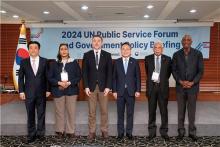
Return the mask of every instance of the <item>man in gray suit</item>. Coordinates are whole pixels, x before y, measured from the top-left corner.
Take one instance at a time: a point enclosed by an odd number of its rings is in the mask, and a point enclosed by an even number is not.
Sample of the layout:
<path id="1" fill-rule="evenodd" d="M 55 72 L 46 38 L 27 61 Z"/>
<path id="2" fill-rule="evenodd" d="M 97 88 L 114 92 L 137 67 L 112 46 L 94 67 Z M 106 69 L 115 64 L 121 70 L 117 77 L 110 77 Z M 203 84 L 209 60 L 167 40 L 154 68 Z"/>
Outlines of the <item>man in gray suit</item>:
<path id="1" fill-rule="evenodd" d="M 178 111 L 178 134 L 179 134 L 177 138 L 179 140 L 183 139 L 185 132 L 184 124 L 185 118 L 186 105 L 187 105 L 189 121 L 189 136 L 193 141 L 197 141 L 196 132 L 195 121 L 196 103 L 197 97 L 199 90 L 199 83 L 201 78 L 203 74 L 204 65 L 203 64 L 203 57 L 201 52 L 191 47 L 192 41 L 192 39 L 190 35 L 185 35 L 182 39 L 182 44 L 183 48 L 175 53 L 174 53 L 173 57 L 172 66 L 172 73 L 176 81 L 176 91 L 177 95 Z"/>

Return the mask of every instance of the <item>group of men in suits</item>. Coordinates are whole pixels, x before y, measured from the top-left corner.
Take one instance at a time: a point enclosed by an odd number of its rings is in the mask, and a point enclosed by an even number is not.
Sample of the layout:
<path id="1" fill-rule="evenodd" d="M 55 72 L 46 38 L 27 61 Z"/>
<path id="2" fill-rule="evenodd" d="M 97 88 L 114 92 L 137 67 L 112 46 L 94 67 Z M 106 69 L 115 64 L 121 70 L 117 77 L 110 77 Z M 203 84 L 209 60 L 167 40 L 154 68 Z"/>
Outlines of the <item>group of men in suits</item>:
<path id="1" fill-rule="evenodd" d="M 150 140 L 156 137 L 156 114 L 157 102 L 160 109 L 161 119 L 160 133 L 162 138 L 169 141 L 168 130 L 168 114 L 167 107 L 169 95 L 169 79 L 171 72 L 176 82 L 176 90 L 178 109 L 178 134 L 177 139 L 182 140 L 185 134 L 185 130 L 184 125 L 185 119 L 186 105 L 188 110 L 189 126 L 188 132 L 189 136 L 193 141 L 197 141 L 195 122 L 196 103 L 197 95 L 199 91 L 199 83 L 202 77 L 204 69 L 203 57 L 201 52 L 191 47 L 192 43 L 192 39 L 190 35 L 184 35 L 181 41 L 183 48 L 173 54 L 173 59 L 163 54 L 163 42 L 155 42 L 153 50 L 155 54 L 150 55 L 145 58 L 145 67 L 147 75 L 147 95 L 149 99 L 148 101 L 149 115 L 148 127 Z"/>
<path id="2" fill-rule="evenodd" d="M 89 132 L 88 139 L 91 140 L 95 139 L 96 133 L 96 107 L 98 102 L 100 107 L 101 119 L 101 134 L 104 139 L 108 139 L 108 95 L 111 89 L 117 104 L 117 121 L 118 139 L 122 139 L 126 132 L 127 139 L 133 139 L 132 135 L 134 114 L 135 98 L 140 96 L 141 88 L 141 77 L 139 65 L 137 60 L 131 57 L 131 46 L 127 41 L 121 45 L 121 58 L 115 60 L 112 66 L 112 61 L 111 54 L 101 49 L 103 38 L 98 35 L 94 35 L 92 39 L 92 49 L 84 54 L 82 68 L 83 80 L 85 93 L 88 97 L 89 114 L 88 117 Z M 153 54 L 145 57 L 145 66 L 147 77 L 147 90 L 149 114 L 148 131 L 149 129 L 149 139 L 156 137 L 156 116 L 157 102 L 160 109 L 161 119 L 160 134 L 165 140 L 169 140 L 168 131 L 168 111 L 167 109 L 169 93 L 169 78 L 172 73 L 176 81 L 176 85 L 178 108 L 178 139 L 182 139 L 185 134 L 185 129 L 184 127 L 186 104 L 188 109 L 189 123 L 189 135 L 193 140 L 197 140 L 196 133 L 195 120 L 196 100 L 199 89 L 199 82 L 203 73 L 203 58 L 201 52 L 192 48 L 191 49 L 192 39 L 189 35 L 185 35 L 182 39 L 183 48 L 175 53 L 172 61 L 171 58 L 163 54 L 163 43 L 159 41 L 154 43 Z M 35 41 L 31 41 L 28 45 L 30 56 L 30 58 L 22 60 L 19 73 L 19 90 L 21 99 L 25 100 L 28 118 L 28 141 L 31 142 L 37 138 L 42 139 L 45 133 L 45 118 L 46 96 L 50 95 L 46 77 L 47 68 L 46 59 L 39 57 L 40 44 Z M 124 118 L 125 108 L 126 110 L 126 130 L 124 126 Z M 37 110 L 37 128 L 35 121 L 35 107 Z"/>

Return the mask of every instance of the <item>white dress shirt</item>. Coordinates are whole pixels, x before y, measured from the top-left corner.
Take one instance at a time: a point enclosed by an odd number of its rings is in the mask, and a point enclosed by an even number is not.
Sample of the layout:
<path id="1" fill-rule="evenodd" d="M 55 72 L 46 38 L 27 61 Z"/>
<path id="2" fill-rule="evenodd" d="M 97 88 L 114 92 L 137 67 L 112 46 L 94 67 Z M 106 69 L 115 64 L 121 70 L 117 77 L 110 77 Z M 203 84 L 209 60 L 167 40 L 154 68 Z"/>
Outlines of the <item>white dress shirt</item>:
<path id="1" fill-rule="evenodd" d="M 35 60 L 34 63 L 35 61 L 36 73 L 37 73 L 39 65 L 39 56 L 38 56 L 34 58 L 30 56 L 30 61 L 32 68 L 33 66 L 33 60 Z"/>
<path id="2" fill-rule="evenodd" d="M 125 63 L 125 59 L 127 59 L 127 65 L 129 62 L 129 58 L 131 57 L 124 58 L 126 57 L 122 57 L 123 61 L 123 66 Z"/>

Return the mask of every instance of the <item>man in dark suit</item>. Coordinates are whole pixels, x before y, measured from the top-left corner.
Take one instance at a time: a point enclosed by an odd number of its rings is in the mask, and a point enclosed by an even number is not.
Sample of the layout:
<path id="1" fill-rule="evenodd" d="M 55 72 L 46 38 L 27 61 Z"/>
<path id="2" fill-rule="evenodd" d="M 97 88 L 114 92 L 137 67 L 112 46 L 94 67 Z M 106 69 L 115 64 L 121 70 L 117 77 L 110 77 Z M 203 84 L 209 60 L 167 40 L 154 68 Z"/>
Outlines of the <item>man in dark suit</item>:
<path id="1" fill-rule="evenodd" d="M 83 81 L 86 95 L 88 96 L 89 110 L 89 119 L 88 117 L 89 125 L 89 133 L 88 138 L 91 142 L 95 137 L 96 127 L 96 105 L 97 101 L 99 101 L 101 116 L 101 128 L 102 136 L 104 139 L 108 138 L 108 98 L 107 96 L 111 88 L 112 84 L 112 61 L 111 54 L 101 49 L 102 44 L 103 40 L 101 36 L 97 35 L 94 35 L 92 39 L 92 47 L 93 49 L 85 53 L 83 59 L 82 72 L 83 70 Z"/>
<path id="2" fill-rule="evenodd" d="M 148 124 L 149 136 L 149 140 L 150 140 L 156 137 L 156 115 L 157 103 L 158 103 L 160 111 L 161 117 L 161 122 L 160 131 L 161 137 L 165 139 L 166 141 L 170 139 L 167 133 L 168 131 L 168 115 L 167 108 L 169 93 L 169 78 L 171 74 L 171 58 L 163 54 L 163 43 L 159 41 L 154 43 L 154 49 L 153 47 L 154 54 L 145 57 L 145 68 L 147 76 L 147 94 L 148 98 L 149 118 Z"/>
<path id="3" fill-rule="evenodd" d="M 115 61 L 113 71 L 113 95 L 114 97 L 117 101 L 117 110 L 118 120 L 117 124 L 118 134 L 118 139 L 122 139 L 124 136 L 124 122 L 125 104 L 126 106 L 127 117 L 126 134 L 129 140 L 133 138 L 132 134 L 133 126 L 134 107 L 135 101 L 135 97 L 140 97 L 141 85 L 140 68 L 137 60 L 131 57 L 131 48 L 130 43 L 126 42 L 124 43 L 123 43 L 121 47 L 121 51 L 122 57 L 116 60 Z"/>
<path id="4" fill-rule="evenodd" d="M 30 57 L 21 61 L 21 63 L 19 73 L 19 88 L 20 98 L 25 101 L 26 108 L 27 112 L 28 137 L 28 143 L 34 142 L 37 137 L 41 140 L 45 139 L 44 138 L 45 132 L 45 116 L 46 100 L 46 96 L 49 96 L 50 94 L 49 90 L 48 85 L 46 74 L 47 68 L 47 61 L 46 59 L 39 56 L 40 45 L 39 42 L 33 41 L 28 42 L 28 46 Z M 37 110 L 37 126 L 36 128 L 35 117 L 35 107 Z"/>
<path id="5" fill-rule="evenodd" d="M 201 52 L 192 48 L 191 46 L 192 42 L 192 39 L 190 35 L 185 35 L 182 39 L 182 44 L 183 48 L 175 53 L 174 53 L 173 57 L 172 66 L 172 73 L 176 81 L 176 91 L 177 95 L 178 111 L 178 134 L 179 134 L 177 139 L 183 139 L 185 132 L 184 124 L 185 118 L 186 104 L 188 109 L 189 125 L 189 136 L 192 140 L 196 141 L 197 140 L 195 123 L 196 101 L 199 90 L 199 83 L 201 78 L 203 74 L 204 67 L 203 62 L 203 57 Z"/>

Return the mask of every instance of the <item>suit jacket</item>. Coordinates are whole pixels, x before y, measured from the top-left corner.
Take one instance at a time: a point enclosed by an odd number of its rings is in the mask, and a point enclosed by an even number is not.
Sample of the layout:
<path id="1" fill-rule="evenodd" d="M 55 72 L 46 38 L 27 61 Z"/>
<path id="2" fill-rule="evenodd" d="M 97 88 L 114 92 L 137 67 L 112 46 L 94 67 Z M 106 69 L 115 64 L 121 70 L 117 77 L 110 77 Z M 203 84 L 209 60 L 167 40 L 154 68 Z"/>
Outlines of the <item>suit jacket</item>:
<path id="1" fill-rule="evenodd" d="M 141 90 L 141 83 L 140 68 L 137 60 L 131 57 L 130 56 L 127 69 L 127 73 L 125 74 L 123 62 L 123 60 L 124 59 L 120 58 L 114 61 L 113 76 L 113 92 L 117 92 L 118 97 L 119 96 L 123 96 L 125 89 L 125 83 L 127 86 L 127 88 L 129 96 L 134 96 L 135 94 L 135 92 L 140 92 Z"/>
<path id="2" fill-rule="evenodd" d="M 194 85 L 189 89 L 185 89 L 188 93 L 193 94 L 195 94 L 199 92 L 199 83 L 204 71 L 203 57 L 201 52 L 192 48 L 191 49 L 188 56 L 188 65 L 185 61 L 185 59 L 184 50 L 182 49 L 174 53 L 172 61 L 172 73 L 176 81 L 176 91 L 179 92 L 183 92 L 184 88 L 180 85 L 179 81 L 182 80 L 193 81 L 194 83 Z"/>
<path id="3" fill-rule="evenodd" d="M 171 58 L 167 56 L 162 54 L 161 57 L 161 64 L 159 79 L 160 77 L 160 91 L 164 97 L 164 98 L 168 98 L 169 96 L 169 78 L 171 74 Z M 146 93 L 149 98 L 150 96 L 152 91 L 154 86 L 153 87 L 154 81 L 151 80 L 153 72 L 154 72 L 155 68 L 155 63 L 154 54 L 150 55 L 145 57 L 145 68 L 147 76 L 147 93 Z"/>
<path id="4" fill-rule="evenodd" d="M 35 75 L 32 68 L 30 60 L 30 58 L 23 59 L 21 62 L 20 67 L 18 80 L 19 88 L 19 93 L 25 92 L 26 98 L 34 98 L 38 96 L 41 97 L 46 97 L 46 91 L 49 91 L 49 88 L 47 80 L 47 59 L 40 57 L 39 60 L 39 65 L 38 70 L 36 76 Z"/>
<path id="5" fill-rule="evenodd" d="M 58 85 L 58 81 L 61 81 L 61 74 L 63 66 L 63 63 L 57 62 L 59 61 L 51 63 L 48 74 L 48 79 L 51 85 L 51 90 L 52 94 L 56 97 L 60 97 L 66 95 L 70 96 L 73 95 L 77 95 L 79 94 L 79 90 L 78 83 L 80 82 L 81 76 L 81 71 L 78 62 L 75 60 L 71 62 L 65 64 L 65 70 L 68 74 L 68 79 L 71 83 L 71 85 L 65 89 L 64 90 L 60 90 Z"/>
<path id="6" fill-rule="evenodd" d="M 104 91 L 105 88 L 110 88 L 111 90 L 112 84 L 112 61 L 111 54 L 103 50 L 101 50 L 100 56 L 98 70 L 96 67 L 94 51 L 92 49 L 84 54 L 83 61 L 82 69 L 83 73 L 83 78 L 84 88 L 88 88 L 91 90 L 89 91 L 94 91 L 96 86 L 96 84 L 98 84 L 100 91 Z"/>

